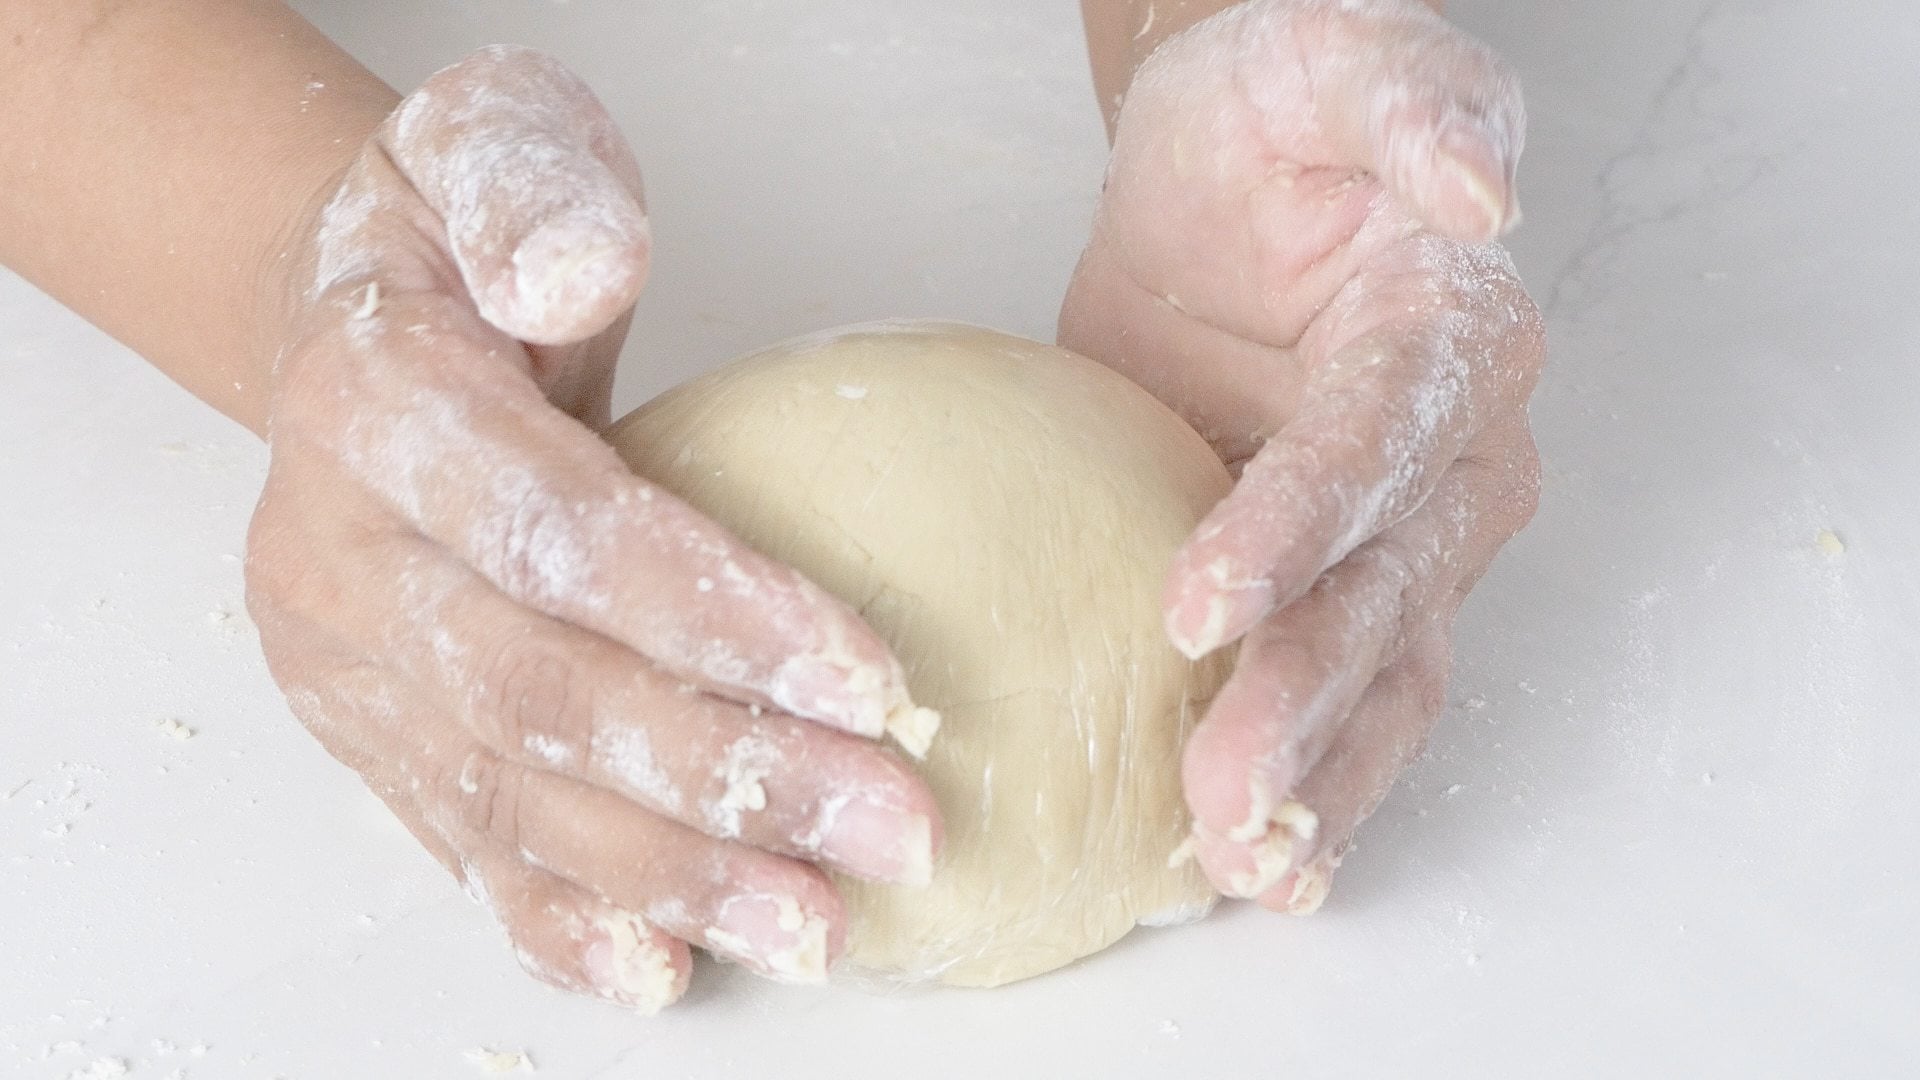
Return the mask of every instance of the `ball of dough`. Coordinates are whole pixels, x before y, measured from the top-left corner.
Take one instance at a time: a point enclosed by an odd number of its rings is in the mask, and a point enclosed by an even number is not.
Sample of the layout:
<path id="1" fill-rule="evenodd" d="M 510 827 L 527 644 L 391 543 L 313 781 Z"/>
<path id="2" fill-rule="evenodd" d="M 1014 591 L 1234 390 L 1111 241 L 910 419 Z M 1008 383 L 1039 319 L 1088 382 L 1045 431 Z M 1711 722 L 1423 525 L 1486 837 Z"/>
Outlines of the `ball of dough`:
<path id="1" fill-rule="evenodd" d="M 1192 664 L 1169 646 L 1158 601 L 1172 553 L 1231 483 L 1220 461 L 1185 422 L 1121 375 L 1064 349 L 957 324 L 904 322 L 856 326 L 772 347 L 665 394 L 617 424 L 609 437 L 629 465 L 855 607 L 898 654 L 915 701 L 944 717 L 921 768 L 944 812 L 945 840 L 930 887 L 919 889 L 839 879 L 851 913 L 846 962 L 854 969 L 893 978 L 989 987 L 1046 972 L 1110 945 L 1137 924 L 1185 921 L 1206 913 L 1214 894 L 1191 865 L 1168 866 L 1189 825 L 1179 786 L 1182 738 L 1226 674 L 1223 656 Z"/>

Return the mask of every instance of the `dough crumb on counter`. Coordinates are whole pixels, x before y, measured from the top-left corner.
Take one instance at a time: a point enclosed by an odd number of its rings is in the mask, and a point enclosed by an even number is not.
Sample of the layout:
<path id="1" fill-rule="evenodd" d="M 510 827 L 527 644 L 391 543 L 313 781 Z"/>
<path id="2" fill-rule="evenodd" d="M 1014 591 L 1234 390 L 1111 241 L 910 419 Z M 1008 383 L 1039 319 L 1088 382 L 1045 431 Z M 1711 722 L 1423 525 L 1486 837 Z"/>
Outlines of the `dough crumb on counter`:
<path id="1" fill-rule="evenodd" d="M 486 1074 L 499 1074 L 522 1070 L 530 1072 L 537 1071 L 535 1064 L 525 1050 L 504 1050 L 484 1048 L 475 1048 L 466 1051 L 465 1058 Z"/>
<path id="2" fill-rule="evenodd" d="M 126 1059 L 118 1057 L 100 1057 L 87 1065 L 74 1070 L 68 1074 L 68 1080 L 114 1080 L 128 1075 L 129 1067 Z"/>

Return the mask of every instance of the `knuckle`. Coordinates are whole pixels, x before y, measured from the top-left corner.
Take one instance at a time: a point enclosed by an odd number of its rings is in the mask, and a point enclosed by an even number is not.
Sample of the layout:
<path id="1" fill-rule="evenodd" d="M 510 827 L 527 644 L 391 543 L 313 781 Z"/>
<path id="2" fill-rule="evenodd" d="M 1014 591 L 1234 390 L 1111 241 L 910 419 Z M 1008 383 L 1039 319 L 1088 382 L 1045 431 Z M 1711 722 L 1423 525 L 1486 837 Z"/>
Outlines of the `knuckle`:
<path id="1" fill-rule="evenodd" d="M 1249 642 L 1249 651 L 1258 656 L 1258 663 L 1237 665 L 1234 679 L 1258 697 L 1284 701 L 1299 685 L 1321 685 L 1332 681 L 1342 669 L 1345 655 L 1338 642 L 1339 632 L 1312 633 L 1310 628 L 1305 637 L 1289 633 L 1264 632 Z"/>
<path id="2" fill-rule="evenodd" d="M 530 928 L 521 926 L 502 915 L 500 922 L 509 939 L 516 961 L 523 972 L 540 982 L 554 988 L 574 993 L 589 993 L 593 988 L 586 980 L 572 973 L 569 966 L 574 961 L 567 954 L 564 947 L 540 939 Z"/>
<path id="3" fill-rule="evenodd" d="M 1491 429 L 1475 451 L 1462 459 L 1458 465 L 1472 469 L 1472 537 L 1492 538 L 1497 545 L 1513 538 L 1530 524 L 1540 508 L 1543 488 L 1543 466 L 1531 428 L 1524 414 L 1518 414 L 1513 421 Z"/>
<path id="4" fill-rule="evenodd" d="M 1544 316 L 1518 276 L 1509 252 L 1496 244 L 1485 245 L 1468 253 L 1477 270 L 1472 279 L 1474 287 L 1460 293 L 1456 307 L 1470 315 L 1488 337 L 1490 347 L 1488 358 L 1490 373 L 1498 377 L 1494 385 L 1497 400 L 1524 400 L 1530 393 L 1545 365 L 1547 334 Z"/>
<path id="5" fill-rule="evenodd" d="M 536 489 L 520 500 L 500 519 L 479 549 L 484 553 L 485 571 L 507 594 L 544 607 L 596 593 L 602 583 L 600 573 L 593 569 L 601 563 L 592 550 L 596 530 L 587 527 L 587 503 L 570 501 L 547 490 Z"/>
<path id="6" fill-rule="evenodd" d="M 454 815 L 462 834 L 488 841 L 507 851 L 520 851 L 520 808 L 525 772 L 488 751 L 476 750 L 465 757 L 458 766 L 443 778 L 440 787 L 444 801 L 454 809 Z"/>
<path id="7" fill-rule="evenodd" d="M 1381 537 L 1370 543 L 1356 556 L 1362 560 L 1361 570 L 1371 581 L 1371 587 L 1364 589 L 1357 603 L 1350 606 L 1351 616 L 1358 625 L 1349 631 L 1350 636 L 1369 632 L 1382 643 L 1383 655 L 1390 656 L 1402 650 L 1406 641 L 1414 633 L 1434 578 L 1434 563 L 1439 553 L 1415 551 L 1406 544 L 1388 537 Z"/>
<path id="8" fill-rule="evenodd" d="M 1381 584 L 1379 591 L 1383 596 L 1399 599 L 1431 573 L 1432 558 L 1389 536 L 1376 537 L 1365 549 L 1365 566 Z"/>
<path id="9" fill-rule="evenodd" d="M 589 681 L 576 658 L 544 632 L 531 629 L 506 639 L 488 660 L 474 691 L 481 734 L 501 752 L 515 756 L 532 752 L 556 764 L 553 749 L 579 746 L 590 728 L 594 705 Z"/>

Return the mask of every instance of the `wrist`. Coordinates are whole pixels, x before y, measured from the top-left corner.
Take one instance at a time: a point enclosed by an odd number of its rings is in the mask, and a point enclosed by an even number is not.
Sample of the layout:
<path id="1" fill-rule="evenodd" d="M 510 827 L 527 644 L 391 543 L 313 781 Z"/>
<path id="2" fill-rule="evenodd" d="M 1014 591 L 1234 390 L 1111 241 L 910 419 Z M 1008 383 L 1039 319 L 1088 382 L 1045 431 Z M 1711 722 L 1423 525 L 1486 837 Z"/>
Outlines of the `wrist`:
<path id="1" fill-rule="evenodd" d="M 225 240 L 236 279 L 234 296 L 246 300 L 233 306 L 231 379 L 190 390 L 264 438 L 271 403 L 273 374 L 280 355 L 308 304 L 318 235 L 324 214 L 356 159 L 399 101 L 399 95 L 343 54 L 332 54 L 332 70 L 309 79 L 307 96 L 298 106 L 268 120 L 253 150 L 257 180 L 249 185 L 257 197 L 232 217 L 234 223 Z"/>
<path id="2" fill-rule="evenodd" d="M 284 282 L 301 246 L 298 239 L 338 175 L 393 106 L 395 94 L 278 0 L 159 0 L 135 5 L 102 0 L 23 0 L 0 11 L 0 207 L 0 260 L 154 364 L 187 390 L 258 433 L 265 423 L 266 380 L 286 314 Z"/>
<path id="3" fill-rule="evenodd" d="M 324 217 L 354 163 L 398 97 L 388 91 L 384 108 L 369 108 L 337 118 L 341 134 L 280 165 L 277 182 L 267 186 L 273 201 L 252 215 L 257 224 L 251 235 L 234 238 L 235 268 L 242 275 L 241 294 L 251 298 L 237 333 L 239 374 L 231 408 L 209 398 L 210 402 L 264 438 L 270 411 L 274 378 L 283 348 L 297 335 L 299 324 L 314 299 L 311 293 Z"/>

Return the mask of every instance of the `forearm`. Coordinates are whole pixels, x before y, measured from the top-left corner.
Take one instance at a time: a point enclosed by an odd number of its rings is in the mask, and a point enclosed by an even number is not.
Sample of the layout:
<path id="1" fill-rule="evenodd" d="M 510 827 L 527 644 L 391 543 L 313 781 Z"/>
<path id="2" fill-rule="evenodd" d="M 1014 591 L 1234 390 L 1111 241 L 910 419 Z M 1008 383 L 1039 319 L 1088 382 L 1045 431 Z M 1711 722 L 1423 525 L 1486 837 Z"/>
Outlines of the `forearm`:
<path id="1" fill-rule="evenodd" d="M 1137 68 L 1163 41 L 1198 22 L 1244 0 L 1081 0 L 1095 87 L 1110 137 L 1127 89 Z M 1445 0 L 1420 0 L 1437 11 L 1443 10 Z"/>
<path id="2" fill-rule="evenodd" d="M 257 432 L 264 428 L 266 380 L 284 295 L 289 234 L 312 210 L 394 103 L 394 93 L 280 2 L 257 0 L 15 0 L 0 9 L 0 261 L 140 353 L 193 393 Z"/>

